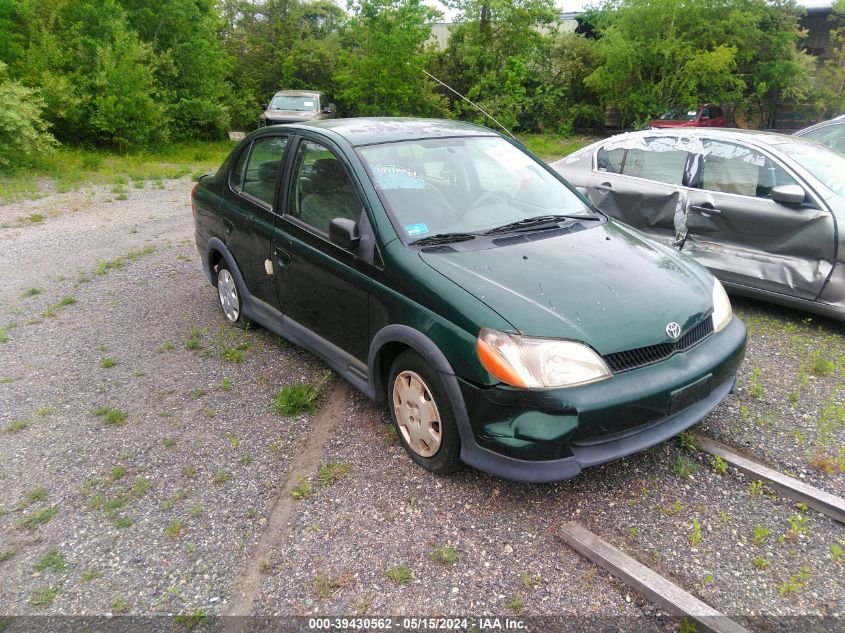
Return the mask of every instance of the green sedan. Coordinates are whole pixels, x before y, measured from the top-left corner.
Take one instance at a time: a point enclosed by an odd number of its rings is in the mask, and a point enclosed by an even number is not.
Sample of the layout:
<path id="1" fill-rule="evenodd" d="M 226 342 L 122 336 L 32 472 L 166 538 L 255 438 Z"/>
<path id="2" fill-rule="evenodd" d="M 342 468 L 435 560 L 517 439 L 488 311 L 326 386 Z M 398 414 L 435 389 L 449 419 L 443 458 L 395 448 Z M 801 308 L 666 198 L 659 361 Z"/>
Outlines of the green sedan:
<path id="1" fill-rule="evenodd" d="M 720 283 L 708 271 L 685 256 L 600 213 L 565 180 L 518 144 L 486 128 L 454 121 L 386 118 L 333 120 L 265 127 L 245 137 L 215 174 L 201 178 L 192 194 L 197 244 L 209 283 L 215 287 L 225 319 L 237 327 L 252 321 L 313 352 L 364 394 L 388 407 L 402 445 L 417 464 L 435 473 L 447 473 L 465 464 L 511 480 L 543 482 L 572 478 L 583 468 L 621 458 L 672 437 L 702 419 L 731 392 L 746 345 L 746 332 Z"/>

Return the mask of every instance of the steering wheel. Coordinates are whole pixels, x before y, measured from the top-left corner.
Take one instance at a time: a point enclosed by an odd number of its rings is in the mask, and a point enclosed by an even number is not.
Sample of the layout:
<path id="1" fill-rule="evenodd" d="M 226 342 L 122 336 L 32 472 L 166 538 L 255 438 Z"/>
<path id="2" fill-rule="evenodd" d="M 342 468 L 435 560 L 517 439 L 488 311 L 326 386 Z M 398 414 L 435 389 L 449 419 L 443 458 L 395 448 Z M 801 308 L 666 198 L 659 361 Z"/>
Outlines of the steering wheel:
<path id="1" fill-rule="evenodd" d="M 470 211 L 490 204 L 495 200 L 500 200 L 505 204 L 512 199 L 510 196 L 502 192 L 488 192 L 483 195 L 477 200 L 472 205 L 469 209 Z"/>

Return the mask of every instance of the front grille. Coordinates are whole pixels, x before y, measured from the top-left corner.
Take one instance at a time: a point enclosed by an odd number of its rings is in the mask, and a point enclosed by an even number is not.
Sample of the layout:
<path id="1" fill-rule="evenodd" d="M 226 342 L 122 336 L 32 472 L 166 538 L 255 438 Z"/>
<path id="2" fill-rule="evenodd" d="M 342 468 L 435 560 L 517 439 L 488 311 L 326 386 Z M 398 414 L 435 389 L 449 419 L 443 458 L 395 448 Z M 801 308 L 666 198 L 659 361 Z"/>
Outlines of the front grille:
<path id="1" fill-rule="evenodd" d="M 676 341 L 672 343 L 663 343 L 615 353 L 604 355 L 603 358 L 613 373 L 619 373 L 652 364 L 666 359 L 675 353 L 688 350 L 696 345 L 713 333 L 712 317 L 708 317 L 685 333 Z"/>

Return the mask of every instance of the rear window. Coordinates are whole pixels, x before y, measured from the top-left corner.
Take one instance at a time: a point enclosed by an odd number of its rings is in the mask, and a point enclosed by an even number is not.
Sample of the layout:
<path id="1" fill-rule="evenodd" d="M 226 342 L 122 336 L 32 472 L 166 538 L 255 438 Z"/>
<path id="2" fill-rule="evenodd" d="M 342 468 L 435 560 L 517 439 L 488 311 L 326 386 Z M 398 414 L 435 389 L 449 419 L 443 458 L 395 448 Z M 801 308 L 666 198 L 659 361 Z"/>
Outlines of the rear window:
<path id="1" fill-rule="evenodd" d="M 685 150 L 676 149 L 677 139 L 670 137 L 655 137 L 645 139 L 645 147 L 636 147 L 628 149 L 624 162 L 623 174 L 679 186 L 683 183 L 684 170 L 689 153 Z"/>

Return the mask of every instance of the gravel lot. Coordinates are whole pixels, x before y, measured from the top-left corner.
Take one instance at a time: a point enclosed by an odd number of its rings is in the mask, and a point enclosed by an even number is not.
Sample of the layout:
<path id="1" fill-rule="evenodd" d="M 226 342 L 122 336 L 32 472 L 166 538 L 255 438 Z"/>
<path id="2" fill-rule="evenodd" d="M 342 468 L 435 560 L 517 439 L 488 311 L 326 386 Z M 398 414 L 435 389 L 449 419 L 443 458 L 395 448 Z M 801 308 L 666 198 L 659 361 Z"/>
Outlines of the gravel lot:
<path id="1" fill-rule="evenodd" d="M 566 547 L 555 535 L 562 522 L 575 519 L 733 618 L 845 614 L 845 552 L 845 527 L 756 485 L 734 471 L 719 473 L 710 458 L 676 441 L 552 486 L 513 484 L 470 470 L 437 479 L 412 464 L 391 434 L 385 413 L 328 375 L 321 362 L 260 329 L 244 333 L 225 326 L 198 262 L 188 201 L 191 183 L 185 179 L 127 191 L 125 201 L 102 187 L 0 207 L 0 324 L 8 337 L 0 354 L 0 614 L 117 614 L 442 615 L 578 616 L 587 629 L 586 616 L 629 616 L 632 630 L 676 629 L 656 607 Z M 836 494 L 845 494 L 845 404 L 845 330 L 836 322 L 741 299 L 735 305 L 752 332 L 738 391 L 702 424 L 701 431 Z M 284 417 L 271 409 L 276 389 L 299 382 L 322 386 L 323 404 L 315 415 Z M 745 624 L 758 630 L 790 630 L 785 621 L 750 619 Z"/>

